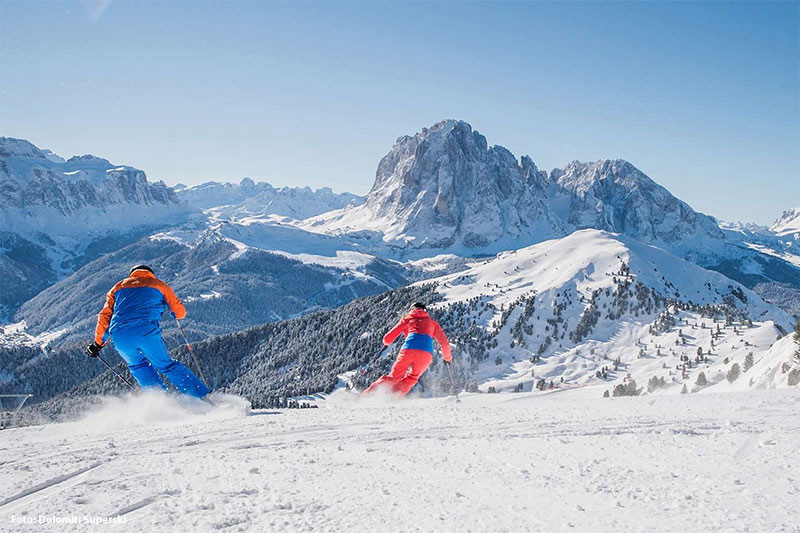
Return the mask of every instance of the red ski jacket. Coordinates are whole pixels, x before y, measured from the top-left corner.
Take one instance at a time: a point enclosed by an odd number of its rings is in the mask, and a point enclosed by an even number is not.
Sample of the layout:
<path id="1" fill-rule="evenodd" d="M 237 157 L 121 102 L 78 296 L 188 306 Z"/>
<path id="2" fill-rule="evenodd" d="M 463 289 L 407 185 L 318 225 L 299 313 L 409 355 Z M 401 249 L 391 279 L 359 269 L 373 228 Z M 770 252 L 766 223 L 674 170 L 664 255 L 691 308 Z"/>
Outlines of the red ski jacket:
<path id="1" fill-rule="evenodd" d="M 441 346 L 443 359 L 448 362 L 452 360 L 450 345 L 440 325 L 423 309 L 414 309 L 401 319 L 395 327 L 384 336 L 383 342 L 387 347 L 402 334 L 406 334 L 406 339 L 402 349 L 415 349 L 427 351 L 433 354 L 433 338 Z"/>

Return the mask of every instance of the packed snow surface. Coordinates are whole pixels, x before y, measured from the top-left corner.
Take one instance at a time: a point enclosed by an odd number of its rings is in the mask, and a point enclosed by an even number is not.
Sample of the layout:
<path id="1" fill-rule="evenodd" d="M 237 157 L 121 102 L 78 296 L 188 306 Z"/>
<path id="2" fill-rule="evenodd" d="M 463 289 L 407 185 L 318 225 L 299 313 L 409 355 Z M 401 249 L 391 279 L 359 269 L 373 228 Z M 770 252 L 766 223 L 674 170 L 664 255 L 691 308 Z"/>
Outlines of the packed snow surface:
<path id="1" fill-rule="evenodd" d="M 247 411 L 241 400 L 227 396 L 219 407 L 177 401 L 160 395 L 107 400 L 106 405 L 77 422 L 0 431 L 0 531 L 9 531 L 429 531 L 697 531 L 800 531 L 800 477 L 795 464 L 800 444 L 799 389 L 601 399 L 598 387 L 571 391 L 464 395 L 459 405 L 452 397 L 363 404 L 342 389 L 317 409 Z M 60 525 L 20 524 L 21 516 L 38 522 L 39 518 L 118 517 L 125 523 L 98 525 Z"/>

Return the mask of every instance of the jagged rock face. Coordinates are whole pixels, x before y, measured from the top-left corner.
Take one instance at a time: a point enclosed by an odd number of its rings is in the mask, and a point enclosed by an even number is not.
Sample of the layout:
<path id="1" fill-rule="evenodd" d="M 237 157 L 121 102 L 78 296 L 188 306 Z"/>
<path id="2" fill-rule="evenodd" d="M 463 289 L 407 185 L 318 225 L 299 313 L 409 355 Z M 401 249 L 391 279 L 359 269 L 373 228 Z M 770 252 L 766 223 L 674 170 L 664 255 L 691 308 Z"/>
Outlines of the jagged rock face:
<path id="1" fill-rule="evenodd" d="M 571 196 L 568 223 L 576 229 L 589 228 L 601 229 L 626 234 L 648 243 L 659 244 L 675 244 L 688 237 L 699 233 L 712 238 L 723 239 L 723 234 L 713 218 L 696 212 L 625 160 L 602 160 L 590 163 L 573 162 L 561 169 L 553 171 L 551 177 L 563 192 Z"/>
<path id="2" fill-rule="evenodd" d="M 463 121 L 447 120 L 417 134 L 399 138 L 390 152 L 381 160 L 376 173 L 376 179 L 363 210 L 369 218 L 387 228 L 386 233 L 419 248 L 445 248 L 459 244 L 472 248 L 485 246 L 505 236 L 518 237 L 535 224 L 544 222 L 550 231 L 554 229 L 547 219 L 547 208 L 539 193 L 546 187 L 546 173 L 540 172 L 529 158 L 524 158 L 521 164 L 506 148 L 498 146 L 488 147 L 485 137 Z"/>
<path id="3" fill-rule="evenodd" d="M 800 235 L 800 207 L 796 207 L 791 209 L 784 211 L 779 219 L 770 227 L 770 231 L 779 236 L 796 235 Z"/>
<path id="4" fill-rule="evenodd" d="M 178 204 L 178 199 L 173 190 L 162 183 L 148 183 L 144 172 L 134 169 L 115 170 L 108 172 L 103 182 L 95 187 L 89 180 L 65 181 L 55 170 L 42 168 L 33 168 L 25 181 L 21 182 L 13 179 L 4 179 L 0 184 L 0 205 L 5 208 L 26 209 L 42 206 L 65 216 L 73 215 L 84 207 L 95 207 L 103 210 L 114 205 L 128 203 L 142 206 Z"/>
<path id="5" fill-rule="evenodd" d="M 5 137 L 0 137 L 0 158 L 19 157 L 25 157 L 35 159 L 48 159 L 47 155 L 41 150 L 31 143 L 25 140 Z"/>
<path id="6" fill-rule="evenodd" d="M 121 204 L 132 204 L 143 206 L 179 204 L 174 191 L 161 182 L 149 184 L 143 171 L 127 166 L 116 167 L 106 160 L 92 156 L 71 157 L 67 162 L 50 157 L 27 141 L 2 137 L 0 141 L 0 206 L 5 210 L 33 210 L 43 208 L 63 216 L 73 215 L 85 207 L 104 209 Z"/>
<path id="7" fill-rule="evenodd" d="M 335 231 L 372 230 L 381 232 L 386 242 L 407 247 L 429 249 L 464 249 L 493 251 L 529 245 L 550 238 L 565 236 L 577 229 L 592 228 L 628 234 L 648 243 L 664 246 L 681 254 L 704 247 L 709 239 L 724 240 L 724 235 L 713 218 L 697 213 L 629 163 L 622 160 L 605 160 L 589 163 L 574 162 L 551 173 L 540 171 L 530 157 L 524 156 L 518 161 L 511 152 L 500 146 L 488 146 L 485 137 L 463 121 L 445 120 L 412 136 L 401 137 L 379 164 L 374 185 L 363 207 L 326 217 L 320 222 Z"/>

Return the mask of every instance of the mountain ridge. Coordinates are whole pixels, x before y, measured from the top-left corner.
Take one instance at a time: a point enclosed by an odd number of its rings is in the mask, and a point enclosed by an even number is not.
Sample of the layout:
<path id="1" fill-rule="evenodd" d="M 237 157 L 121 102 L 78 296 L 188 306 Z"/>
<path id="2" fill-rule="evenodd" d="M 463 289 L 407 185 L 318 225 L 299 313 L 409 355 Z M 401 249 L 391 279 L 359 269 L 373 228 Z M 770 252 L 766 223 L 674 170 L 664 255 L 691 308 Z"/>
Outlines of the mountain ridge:
<path id="1" fill-rule="evenodd" d="M 606 159 L 585 163 L 574 161 L 549 173 L 540 170 L 528 155 L 518 158 L 501 145 L 489 145 L 486 138 L 464 121 L 449 119 L 423 129 L 414 136 L 402 136 L 378 165 L 375 180 L 364 204 L 313 218 L 304 227 L 314 231 L 355 232 L 361 230 L 382 231 L 386 242 L 400 247 L 446 249 L 483 249 L 508 237 L 523 245 L 588 227 L 626 233 L 653 244 L 670 245 L 679 252 L 688 236 L 700 241 L 725 238 L 713 217 L 697 213 L 627 161 Z M 688 248 L 701 249 L 703 243 L 699 242 Z"/>
<path id="2" fill-rule="evenodd" d="M 363 197 L 350 193 L 336 193 L 329 187 L 322 187 L 315 190 L 309 187 L 275 187 L 267 182 L 255 182 L 249 178 L 244 178 L 238 183 L 209 181 L 201 184 L 189 186 L 179 184 L 174 187 L 177 196 L 193 206 L 210 211 L 217 218 L 240 218 L 256 216 L 273 215 L 299 220 L 351 205 L 358 205 L 364 201 Z"/>

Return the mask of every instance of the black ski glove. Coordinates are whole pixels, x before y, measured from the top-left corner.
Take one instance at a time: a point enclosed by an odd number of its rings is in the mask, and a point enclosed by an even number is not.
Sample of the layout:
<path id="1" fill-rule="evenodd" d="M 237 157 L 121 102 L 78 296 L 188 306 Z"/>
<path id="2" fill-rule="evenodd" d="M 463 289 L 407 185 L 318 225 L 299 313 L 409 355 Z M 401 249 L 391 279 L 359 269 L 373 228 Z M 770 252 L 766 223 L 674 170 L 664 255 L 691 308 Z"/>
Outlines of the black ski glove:
<path id="1" fill-rule="evenodd" d="M 443 361 L 445 366 L 450 366 L 451 362 L 452 361 L 445 360 Z"/>
<path id="2" fill-rule="evenodd" d="M 96 343 L 97 342 L 92 342 L 87 348 L 85 354 L 90 357 L 96 358 L 99 354 L 103 346 Z"/>

